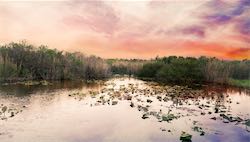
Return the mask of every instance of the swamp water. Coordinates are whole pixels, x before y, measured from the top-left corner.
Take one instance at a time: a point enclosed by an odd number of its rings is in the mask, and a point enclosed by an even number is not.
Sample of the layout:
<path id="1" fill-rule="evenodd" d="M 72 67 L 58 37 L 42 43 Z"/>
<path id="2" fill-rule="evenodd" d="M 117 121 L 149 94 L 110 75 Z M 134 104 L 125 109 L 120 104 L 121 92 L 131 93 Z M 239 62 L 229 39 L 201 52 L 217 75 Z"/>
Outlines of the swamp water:
<path id="1" fill-rule="evenodd" d="M 186 142 L 190 141 L 197 142 L 250 142 L 250 94 L 248 90 L 233 88 L 226 88 L 218 86 L 207 86 L 200 90 L 194 90 L 187 87 L 175 86 L 161 86 L 152 82 L 147 82 L 132 78 L 114 78 L 104 82 L 100 82 L 96 84 L 85 84 L 78 82 L 66 82 L 62 83 L 54 82 L 53 85 L 45 86 L 26 86 L 22 85 L 0 86 L 0 142 L 179 142 L 181 141 Z"/>

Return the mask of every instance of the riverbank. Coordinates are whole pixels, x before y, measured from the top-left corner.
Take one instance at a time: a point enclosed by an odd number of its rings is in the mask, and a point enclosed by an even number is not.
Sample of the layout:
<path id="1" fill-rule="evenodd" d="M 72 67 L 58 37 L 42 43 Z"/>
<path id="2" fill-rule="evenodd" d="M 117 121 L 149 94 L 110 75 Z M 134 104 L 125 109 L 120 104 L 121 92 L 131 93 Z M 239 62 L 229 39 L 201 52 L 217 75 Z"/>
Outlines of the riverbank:
<path id="1" fill-rule="evenodd" d="M 229 84 L 233 86 L 241 87 L 250 89 L 250 80 L 242 80 L 230 79 Z"/>
<path id="2" fill-rule="evenodd" d="M 173 83 L 160 80 L 154 79 L 156 78 L 152 78 L 136 77 L 139 79 L 146 81 L 153 81 L 163 85 L 175 85 L 188 86 L 192 88 L 198 88 L 196 87 L 201 88 L 202 86 L 213 85 L 211 86 L 218 85 L 228 87 L 238 87 L 248 89 L 250 89 L 250 80 L 241 80 L 231 79 L 226 83 L 220 84 L 222 83 L 213 83 L 209 82 L 199 83 L 189 83 L 185 82 L 179 83 Z"/>
<path id="3" fill-rule="evenodd" d="M 230 79 L 227 84 L 209 83 L 185 83 L 187 82 L 179 83 L 172 83 L 166 82 L 152 78 L 148 78 L 138 77 L 133 76 L 133 78 L 135 78 L 146 81 L 151 81 L 156 82 L 163 85 L 172 85 L 170 86 L 176 85 L 187 86 L 193 88 L 201 88 L 202 86 L 213 85 L 221 85 L 225 86 L 238 87 L 248 89 L 250 89 L 250 80 L 242 80 Z M 67 80 L 24 80 L 20 81 L 16 80 L 18 81 L 4 82 L 0 82 L 2 86 L 11 85 L 23 85 L 28 86 L 41 85 L 45 86 L 49 85 L 53 85 L 52 81 L 53 82 L 62 82 Z M 77 79 L 79 80 L 71 80 L 74 81 L 79 81 L 87 83 L 96 83 L 104 81 L 108 79 L 98 80 L 81 80 Z M 113 76 L 109 78 L 109 79 L 113 78 L 128 77 L 130 76 L 124 75 L 113 75 Z"/>
<path id="4" fill-rule="evenodd" d="M 50 85 L 54 85 L 52 83 L 46 80 L 31 80 L 27 81 L 22 81 L 12 82 L 8 82 L 2 83 L 3 86 L 10 85 L 23 85 L 27 86 L 40 85 L 44 85 L 45 86 Z"/>

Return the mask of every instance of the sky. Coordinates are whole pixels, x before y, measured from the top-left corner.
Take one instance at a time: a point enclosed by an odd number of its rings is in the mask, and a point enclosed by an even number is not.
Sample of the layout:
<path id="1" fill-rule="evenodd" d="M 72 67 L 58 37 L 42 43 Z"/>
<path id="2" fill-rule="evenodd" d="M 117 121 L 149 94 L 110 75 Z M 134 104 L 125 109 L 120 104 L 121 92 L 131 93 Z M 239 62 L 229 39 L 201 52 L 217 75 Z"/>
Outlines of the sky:
<path id="1" fill-rule="evenodd" d="M 158 56 L 191 56 L 193 57 L 206 56 L 232 60 L 250 59 L 250 0 L 133 0 L 57 0 L 0 0 L 0 44 L 25 40 L 35 45 L 47 45 L 51 48 L 71 52 L 81 52 L 87 55 L 94 55 L 106 58 L 132 58 L 149 59 Z"/>

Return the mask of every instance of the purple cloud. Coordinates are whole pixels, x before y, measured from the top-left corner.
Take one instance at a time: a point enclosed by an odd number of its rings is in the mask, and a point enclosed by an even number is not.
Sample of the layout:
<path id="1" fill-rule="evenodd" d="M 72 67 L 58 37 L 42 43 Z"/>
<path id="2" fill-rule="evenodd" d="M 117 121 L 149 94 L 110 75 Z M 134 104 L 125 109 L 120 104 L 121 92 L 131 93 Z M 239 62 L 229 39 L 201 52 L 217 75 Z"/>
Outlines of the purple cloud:
<path id="1" fill-rule="evenodd" d="M 237 26 L 240 32 L 245 35 L 249 35 L 250 37 L 250 19 L 247 19 L 243 20 L 237 24 L 239 25 Z"/>
<path id="2" fill-rule="evenodd" d="M 236 5 L 228 4 L 224 2 L 216 0 L 213 1 L 208 3 L 208 7 L 210 7 L 212 12 L 214 13 L 210 14 L 207 14 L 204 16 L 203 17 L 206 22 L 214 24 L 225 24 L 228 22 L 229 22 L 234 19 L 234 18 L 239 16 L 245 13 L 245 12 L 250 6 L 250 0 L 240 0 Z"/>
<path id="3" fill-rule="evenodd" d="M 205 37 L 205 27 L 199 26 L 190 26 L 192 27 L 188 27 L 181 30 L 183 34 L 189 34 L 194 35 L 198 37 Z"/>
<path id="4" fill-rule="evenodd" d="M 216 14 L 212 15 L 209 15 L 205 17 L 206 19 L 209 23 L 222 24 L 230 21 L 232 18 L 231 16 L 220 14 Z"/>
<path id="5" fill-rule="evenodd" d="M 207 28 L 214 27 L 226 26 L 228 24 L 232 25 L 237 33 L 246 36 L 250 35 L 250 20 L 248 15 L 250 14 L 249 12 L 250 6 L 250 0 L 237 0 L 239 1 L 233 3 L 229 2 L 221 1 L 217 0 L 213 0 L 213 1 L 207 3 L 206 6 L 209 9 L 206 14 L 203 14 L 202 17 L 203 22 L 202 25 L 203 25 Z"/>
<path id="6" fill-rule="evenodd" d="M 237 16 L 243 14 L 245 10 L 249 7 L 250 7 L 250 0 L 241 0 L 237 6 L 236 7 L 231 13 L 232 16 Z"/>

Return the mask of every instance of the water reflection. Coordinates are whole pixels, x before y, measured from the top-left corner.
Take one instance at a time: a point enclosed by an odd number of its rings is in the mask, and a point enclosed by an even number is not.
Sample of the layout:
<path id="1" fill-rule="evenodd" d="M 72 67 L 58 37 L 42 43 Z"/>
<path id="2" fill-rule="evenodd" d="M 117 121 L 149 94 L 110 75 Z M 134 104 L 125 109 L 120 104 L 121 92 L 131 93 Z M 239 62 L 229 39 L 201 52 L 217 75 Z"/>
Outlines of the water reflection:
<path id="1" fill-rule="evenodd" d="M 88 83 L 81 81 L 55 81 L 51 83 L 54 85 L 45 85 L 47 86 L 39 85 L 34 85 L 30 86 L 22 85 L 16 84 L 18 85 L 0 85 L 1 96 L 2 95 L 13 95 L 17 97 L 25 96 L 36 93 L 37 92 L 53 92 L 59 90 L 65 89 L 66 90 L 78 89 L 91 88 L 89 89 L 99 87 L 97 86 L 101 84 L 99 83 Z"/>
<path id="2" fill-rule="evenodd" d="M 0 120 L 0 142 L 7 142 L 22 141 L 20 142 L 35 141 L 52 142 L 57 141 L 64 142 L 92 141 L 97 142 L 112 142 L 123 141 L 136 142 L 140 141 L 147 142 L 166 142 L 164 141 L 178 142 L 182 131 L 184 131 L 192 135 L 192 141 L 197 142 L 225 141 L 230 142 L 234 142 L 238 141 L 245 142 L 250 142 L 250 134 L 243 123 L 250 118 L 249 91 L 236 88 L 230 88 L 219 86 L 206 86 L 201 90 L 194 90 L 189 88 L 177 86 L 160 86 L 156 83 L 143 81 L 131 78 L 114 78 L 104 83 L 90 84 L 86 84 L 82 82 L 54 82 L 52 86 L 34 86 L 30 87 L 24 86 L 0 86 L 0 99 L 1 109 L 5 106 L 9 108 L 15 109 L 19 112 L 14 117 L 10 117 L 11 113 L 6 113 L 7 119 Z M 240 122 L 235 121 L 223 123 L 227 121 L 221 115 L 222 113 L 233 118 L 239 117 L 244 120 Z M 194 127 L 202 128 L 206 135 L 201 136 L 200 132 L 194 131 Z M 168 114 L 172 114 L 174 117 L 170 119 Z"/>

